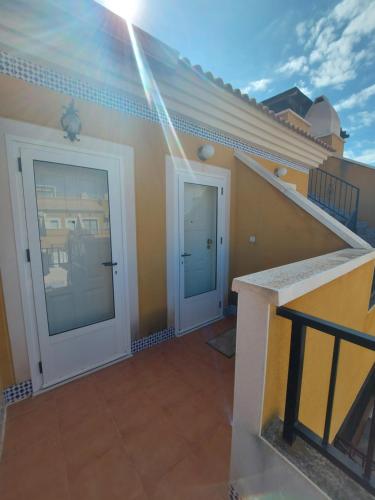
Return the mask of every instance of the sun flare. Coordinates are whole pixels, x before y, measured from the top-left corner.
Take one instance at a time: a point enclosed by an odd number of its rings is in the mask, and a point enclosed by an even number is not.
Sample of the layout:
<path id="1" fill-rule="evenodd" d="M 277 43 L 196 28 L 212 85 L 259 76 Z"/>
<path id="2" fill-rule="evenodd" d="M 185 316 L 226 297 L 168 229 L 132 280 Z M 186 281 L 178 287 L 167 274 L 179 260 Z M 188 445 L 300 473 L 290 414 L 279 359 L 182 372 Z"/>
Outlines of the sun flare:
<path id="1" fill-rule="evenodd" d="M 133 22 L 135 16 L 137 11 L 138 4 L 138 0 L 99 0 L 99 4 L 100 3 L 109 10 L 110 10 L 117 15 L 129 22 Z"/>

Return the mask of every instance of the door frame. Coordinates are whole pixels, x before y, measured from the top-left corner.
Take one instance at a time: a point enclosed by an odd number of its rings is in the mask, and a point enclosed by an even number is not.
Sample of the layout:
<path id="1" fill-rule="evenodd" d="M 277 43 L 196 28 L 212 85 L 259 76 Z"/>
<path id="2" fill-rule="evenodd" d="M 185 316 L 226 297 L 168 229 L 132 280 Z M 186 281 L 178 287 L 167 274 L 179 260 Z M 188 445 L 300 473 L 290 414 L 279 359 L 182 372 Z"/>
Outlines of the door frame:
<path id="1" fill-rule="evenodd" d="M 37 393 L 44 389 L 42 376 L 39 372 L 39 363 L 41 357 L 37 327 L 30 262 L 27 262 L 25 251 L 29 247 L 25 211 L 22 176 L 18 167 L 18 161 L 21 147 L 40 147 L 61 152 L 83 153 L 97 157 L 110 158 L 116 160 L 120 167 L 121 187 L 120 185 L 123 257 L 125 309 L 125 320 L 126 350 L 115 362 L 131 355 L 131 341 L 137 334 L 139 326 L 138 284 L 137 263 L 134 174 L 134 153 L 132 147 L 81 135 L 79 143 L 69 144 L 63 137 L 63 133 L 57 130 L 30 124 L 2 119 L 0 123 L 0 132 L 5 140 L 16 251 L 16 256 L 27 351 L 33 391 Z M 14 287 L 4 283 L 4 294 L 11 308 L 17 300 L 14 296 Z M 20 339 L 15 339 L 10 325 L 11 344 L 19 345 Z"/>
<path id="2" fill-rule="evenodd" d="M 229 262 L 229 237 L 230 215 L 230 183 L 231 173 L 229 169 L 223 167 L 210 165 L 184 158 L 166 155 L 166 256 L 167 278 L 167 315 L 168 327 L 174 327 L 177 335 L 183 335 L 189 331 L 178 333 L 180 321 L 179 280 L 180 265 L 179 250 L 178 184 L 180 175 L 185 175 L 190 172 L 198 176 L 202 175 L 221 181 L 224 186 L 223 213 L 224 211 L 222 232 L 223 240 L 220 263 L 222 275 L 220 286 L 220 295 L 222 299 L 222 311 L 226 305 L 228 300 Z"/>

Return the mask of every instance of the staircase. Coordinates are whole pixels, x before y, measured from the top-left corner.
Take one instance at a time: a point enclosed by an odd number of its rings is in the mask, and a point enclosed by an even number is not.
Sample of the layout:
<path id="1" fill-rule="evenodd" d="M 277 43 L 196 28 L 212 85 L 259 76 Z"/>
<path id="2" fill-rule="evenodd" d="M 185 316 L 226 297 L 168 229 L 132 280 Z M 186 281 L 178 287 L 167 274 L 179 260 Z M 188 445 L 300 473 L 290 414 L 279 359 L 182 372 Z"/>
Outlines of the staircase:
<path id="1" fill-rule="evenodd" d="M 375 247 L 375 228 L 370 228 L 367 222 L 358 220 L 358 209 L 359 205 L 360 189 L 356 186 L 344 180 L 321 169 L 315 169 L 310 171 L 309 177 L 308 198 L 321 208 L 347 227 L 356 233 L 363 239 Z"/>

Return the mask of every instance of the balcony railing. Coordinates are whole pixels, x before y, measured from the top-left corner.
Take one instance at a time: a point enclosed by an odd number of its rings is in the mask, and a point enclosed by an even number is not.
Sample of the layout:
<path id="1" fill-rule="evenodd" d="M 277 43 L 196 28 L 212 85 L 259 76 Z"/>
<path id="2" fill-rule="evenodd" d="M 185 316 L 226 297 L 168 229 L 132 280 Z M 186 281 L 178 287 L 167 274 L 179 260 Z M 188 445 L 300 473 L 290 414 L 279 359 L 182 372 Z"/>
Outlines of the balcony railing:
<path id="1" fill-rule="evenodd" d="M 367 451 L 364 455 L 360 465 L 329 443 L 330 433 L 340 348 L 342 340 L 375 352 L 375 337 L 293 310 L 281 306 L 277 310 L 277 314 L 292 321 L 292 328 L 286 401 L 284 418 L 283 437 L 285 441 L 292 445 L 297 435 L 302 438 L 333 462 L 373 494 L 375 494 L 375 484 L 373 476 L 373 470 L 375 446 L 375 407 L 372 416 Z M 320 332 L 334 337 L 334 344 L 330 375 L 327 404 L 325 411 L 325 420 L 323 438 L 317 435 L 298 420 L 299 412 L 302 377 L 304 362 L 306 330 L 307 326 Z"/>
<path id="2" fill-rule="evenodd" d="M 325 210 L 350 229 L 356 232 L 360 191 L 359 188 L 344 180 L 321 169 L 314 169 L 310 171 L 309 177 L 308 198 Z"/>

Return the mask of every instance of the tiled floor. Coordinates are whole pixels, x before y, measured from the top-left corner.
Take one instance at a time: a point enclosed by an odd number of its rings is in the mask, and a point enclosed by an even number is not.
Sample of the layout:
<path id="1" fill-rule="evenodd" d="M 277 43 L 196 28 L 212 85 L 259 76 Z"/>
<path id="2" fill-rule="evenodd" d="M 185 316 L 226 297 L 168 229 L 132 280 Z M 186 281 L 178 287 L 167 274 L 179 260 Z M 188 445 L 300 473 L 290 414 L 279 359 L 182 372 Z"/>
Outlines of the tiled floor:
<path id="1" fill-rule="evenodd" d="M 230 423 L 232 410 L 234 358 L 228 359 L 205 344 L 207 339 L 232 327 L 235 319 L 227 319 L 175 340 L 169 341 L 137 354 L 132 358 L 65 385 L 33 399 L 23 401 L 8 408 L 4 451 L 0 469 L 0 500 L 118 500 L 214 500 L 227 499 L 231 430 Z"/>

